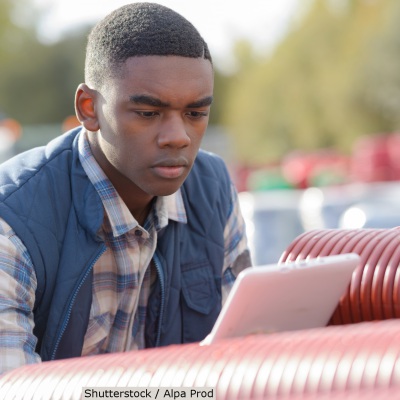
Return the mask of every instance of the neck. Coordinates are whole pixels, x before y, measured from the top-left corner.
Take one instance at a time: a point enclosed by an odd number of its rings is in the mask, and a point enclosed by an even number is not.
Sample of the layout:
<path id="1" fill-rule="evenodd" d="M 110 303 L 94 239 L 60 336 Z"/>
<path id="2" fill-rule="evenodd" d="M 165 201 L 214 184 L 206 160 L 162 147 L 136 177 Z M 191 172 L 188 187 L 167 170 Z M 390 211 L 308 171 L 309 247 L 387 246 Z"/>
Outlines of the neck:
<path id="1" fill-rule="evenodd" d="M 135 191 L 132 189 L 132 185 L 129 185 L 129 181 L 125 182 L 115 181 L 111 181 L 119 195 L 126 205 L 132 215 L 137 221 L 142 227 L 151 209 L 155 197 L 144 193 Z"/>
<path id="2" fill-rule="evenodd" d="M 153 202 L 153 198 L 151 201 L 147 203 L 148 204 L 143 207 L 136 207 L 138 206 L 132 207 L 128 205 L 130 204 L 127 204 L 128 208 L 130 211 L 133 217 L 135 218 L 139 225 L 143 226 L 146 219 L 151 209 Z"/>
<path id="3" fill-rule="evenodd" d="M 148 194 L 141 190 L 111 165 L 105 157 L 98 145 L 98 143 L 90 140 L 93 136 L 89 135 L 88 138 L 93 155 L 100 166 L 128 208 L 132 215 L 140 225 L 143 225 L 149 213 L 155 196 Z"/>

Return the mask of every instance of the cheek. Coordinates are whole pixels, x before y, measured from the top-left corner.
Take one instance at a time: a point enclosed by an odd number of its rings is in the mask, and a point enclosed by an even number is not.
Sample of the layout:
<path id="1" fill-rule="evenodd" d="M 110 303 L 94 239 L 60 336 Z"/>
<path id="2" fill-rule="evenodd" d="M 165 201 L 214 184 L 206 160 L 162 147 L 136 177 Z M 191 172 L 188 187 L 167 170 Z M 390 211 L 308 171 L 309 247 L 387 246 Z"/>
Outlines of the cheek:
<path id="1" fill-rule="evenodd" d="M 119 169 L 122 170 L 134 172 L 133 170 L 137 170 L 139 174 L 142 170 L 146 165 L 146 159 L 148 159 L 148 151 L 146 151 L 146 146 L 142 146 L 138 143 L 134 141 L 130 140 L 119 140 L 114 149 L 114 154 L 115 156 L 114 161 L 116 165 L 118 165 Z"/>
<path id="2" fill-rule="evenodd" d="M 100 129 L 107 137 L 110 142 L 114 140 L 113 138 L 121 129 L 121 113 L 113 102 L 109 100 L 109 102 L 102 104 L 101 109 L 99 115 L 99 119 Z"/>

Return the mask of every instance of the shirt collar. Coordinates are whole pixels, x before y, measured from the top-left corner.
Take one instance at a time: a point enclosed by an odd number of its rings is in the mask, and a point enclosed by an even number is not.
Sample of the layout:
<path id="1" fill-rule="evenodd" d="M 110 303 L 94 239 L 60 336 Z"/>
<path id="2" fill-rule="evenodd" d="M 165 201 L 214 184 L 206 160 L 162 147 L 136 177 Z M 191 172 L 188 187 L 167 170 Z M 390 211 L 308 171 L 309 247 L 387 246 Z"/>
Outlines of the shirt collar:
<path id="1" fill-rule="evenodd" d="M 126 205 L 105 174 L 98 164 L 93 155 L 90 148 L 87 137 L 87 131 L 83 128 L 79 134 L 78 145 L 80 161 L 89 179 L 94 186 L 100 197 L 115 237 L 122 235 L 137 227 L 138 223 L 129 211 Z M 162 229 L 168 225 L 168 220 L 172 220 L 182 223 L 187 223 L 187 216 L 180 188 L 178 191 L 168 196 L 161 196 L 157 198 L 154 207 L 154 214 L 158 223 L 157 229 Z"/>

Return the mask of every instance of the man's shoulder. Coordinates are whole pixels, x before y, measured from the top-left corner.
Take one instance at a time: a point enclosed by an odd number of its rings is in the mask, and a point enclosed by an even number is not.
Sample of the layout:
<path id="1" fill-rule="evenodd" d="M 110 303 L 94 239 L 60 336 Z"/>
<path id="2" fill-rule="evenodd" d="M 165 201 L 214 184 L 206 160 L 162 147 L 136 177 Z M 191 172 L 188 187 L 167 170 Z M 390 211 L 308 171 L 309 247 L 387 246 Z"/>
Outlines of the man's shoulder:
<path id="1" fill-rule="evenodd" d="M 231 191 L 231 181 L 229 173 L 224 161 L 219 155 L 202 150 L 200 150 L 193 167 L 183 186 L 183 190 L 187 193 L 190 198 L 195 198 L 212 201 L 221 196 L 224 198 L 230 197 Z"/>
<path id="2" fill-rule="evenodd" d="M 77 132 L 70 132 L 54 139 L 45 146 L 37 147 L 19 154 L 0 165 L 0 193 L 10 193 L 24 186 L 29 182 L 33 180 L 36 186 L 38 182 L 38 179 L 41 175 L 41 171 L 45 166 L 50 166 L 51 175 L 57 175 L 58 180 L 60 174 L 65 176 L 65 170 L 60 164 L 71 163 L 71 152 L 72 144 Z"/>
<path id="3" fill-rule="evenodd" d="M 193 167 L 193 171 L 199 173 L 204 176 L 212 177 L 218 180 L 229 177 L 226 165 L 224 161 L 221 157 L 214 153 L 209 152 L 204 150 L 200 150 L 198 154 L 195 162 Z"/>
<path id="4" fill-rule="evenodd" d="M 220 164 L 225 165 L 225 163 L 222 158 L 218 155 L 214 153 L 201 149 L 200 149 L 197 156 L 196 161 L 197 162 L 201 162 L 216 163 Z"/>

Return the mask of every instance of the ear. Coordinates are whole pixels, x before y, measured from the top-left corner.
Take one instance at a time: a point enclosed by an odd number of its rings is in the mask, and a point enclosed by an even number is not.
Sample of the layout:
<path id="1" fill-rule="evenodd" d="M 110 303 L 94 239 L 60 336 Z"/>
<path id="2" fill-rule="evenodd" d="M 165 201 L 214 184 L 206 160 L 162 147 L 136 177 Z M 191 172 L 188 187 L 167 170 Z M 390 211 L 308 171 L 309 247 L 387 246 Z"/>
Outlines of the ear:
<path id="1" fill-rule="evenodd" d="M 93 89 L 91 89 L 85 84 L 80 84 L 77 89 L 75 97 L 75 108 L 76 114 L 78 119 L 85 128 L 89 131 L 95 132 L 99 130 L 99 125 L 95 107 L 96 93 Z"/>

